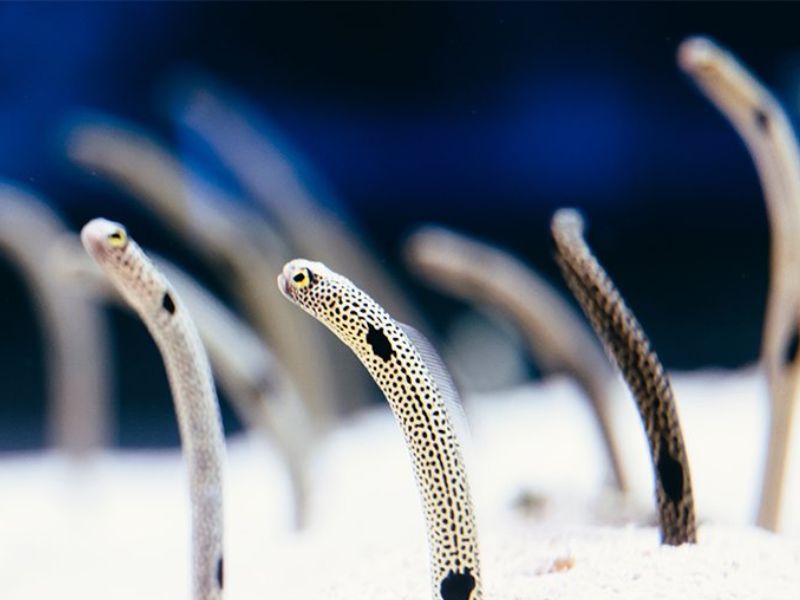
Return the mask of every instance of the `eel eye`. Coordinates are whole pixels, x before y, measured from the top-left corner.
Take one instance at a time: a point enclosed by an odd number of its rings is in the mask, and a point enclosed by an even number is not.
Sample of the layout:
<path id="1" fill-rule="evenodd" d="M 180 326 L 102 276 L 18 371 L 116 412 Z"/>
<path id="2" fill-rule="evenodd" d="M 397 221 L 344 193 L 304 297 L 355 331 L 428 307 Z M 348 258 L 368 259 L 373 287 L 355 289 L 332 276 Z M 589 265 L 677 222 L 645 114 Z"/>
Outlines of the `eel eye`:
<path id="1" fill-rule="evenodd" d="M 292 280 L 296 288 L 302 289 L 308 286 L 311 280 L 310 271 L 309 273 L 308 269 L 303 268 L 294 275 L 292 276 Z"/>
<path id="2" fill-rule="evenodd" d="M 115 248 L 123 248 L 127 243 L 127 237 L 126 233 L 123 229 L 119 229 L 119 228 L 108 234 L 107 239 L 110 245 Z"/>

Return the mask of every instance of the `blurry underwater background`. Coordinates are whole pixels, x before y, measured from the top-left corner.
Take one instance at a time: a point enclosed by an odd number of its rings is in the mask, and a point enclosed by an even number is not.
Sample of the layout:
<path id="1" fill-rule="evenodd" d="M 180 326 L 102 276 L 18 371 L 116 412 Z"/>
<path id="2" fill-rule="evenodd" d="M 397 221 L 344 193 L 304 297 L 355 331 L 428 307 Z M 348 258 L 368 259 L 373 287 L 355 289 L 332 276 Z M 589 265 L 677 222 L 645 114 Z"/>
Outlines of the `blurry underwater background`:
<path id="1" fill-rule="evenodd" d="M 470 332 L 493 326 L 469 321 L 470 307 L 437 293 L 412 276 L 403 261 L 403 241 L 419 224 L 439 223 L 513 251 L 567 294 L 552 257 L 548 220 L 558 207 L 577 207 L 586 215 L 592 246 L 638 316 L 668 370 L 743 367 L 758 358 L 769 271 L 769 234 L 763 198 L 750 157 L 735 131 L 675 65 L 676 46 L 688 35 L 703 32 L 733 50 L 773 91 L 796 123 L 800 106 L 800 54 L 796 26 L 800 8 L 790 3 L 277 4 L 152 3 L 0 3 L 0 177 L 3 183 L 43 199 L 74 232 L 95 215 L 121 221 L 138 242 L 184 267 L 233 308 L 239 308 L 225 268 L 215 268 L 123 185 L 81 162 L 76 132 L 86 125 L 116 128 L 162 145 L 182 165 L 188 191 L 202 181 L 222 192 L 233 210 L 253 211 L 284 236 L 287 222 L 272 216 L 230 156 L 238 156 L 230 119 L 269 141 L 296 173 L 316 206 L 347 226 L 355 226 L 375 261 L 389 272 L 426 321 L 414 324 L 469 348 Z M 47 444 L 45 338 L 33 297 L 17 264 L 0 253 L 0 451 L 37 449 Z M 114 446 L 176 446 L 177 429 L 160 355 L 140 321 L 118 308 L 108 308 Z M 520 349 L 517 366 L 477 387 L 517 382 L 539 371 Z M 304 226 L 314 236 L 308 215 L 294 218 L 292 255 L 301 255 Z M 491 379 L 496 363 L 462 349 L 460 357 Z M 522 348 L 512 329 L 501 326 L 494 335 Z M 224 407 L 227 431 L 240 428 L 235 415 Z M 260 165 L 252 160 L 242 168 L 258 175 Z M 367 387 L 367 396 L 380 401 L 378 388 Z M 306 256 L 331 263 L 332 256 Z"/>

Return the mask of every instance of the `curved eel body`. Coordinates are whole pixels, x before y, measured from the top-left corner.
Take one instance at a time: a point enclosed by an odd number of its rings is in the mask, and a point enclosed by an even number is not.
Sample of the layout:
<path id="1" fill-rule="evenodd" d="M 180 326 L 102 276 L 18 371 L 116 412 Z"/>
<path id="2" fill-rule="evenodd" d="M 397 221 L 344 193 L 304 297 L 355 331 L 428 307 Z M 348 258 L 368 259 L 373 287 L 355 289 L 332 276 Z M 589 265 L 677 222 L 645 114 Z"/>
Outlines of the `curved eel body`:
<path id="1" fill-rule="evenodd" d="M 771 417 L 767 455 L 763 478 L 762 494 L 756 520 L 760 526 L 773 530 L 778 529 L 791 434 L 791 427 L 800 387 L 800 363 L 798 350 L 800 335 L 800 150 L 788 117 L 775 98 L 736 58 L 707 38 L 690 38 L 681 44 L 678 55 L 679 64 L 692 78 L 699 88 L 728 120 L 746 144 L 756 168 L 765 198 L 771 233 L 771 276 L 764 326 L 761 356 L 767 375 L 771 398 Z"/>
<path id="2" fill-rule="evenodd" d="M 47 436 L 54 445 L 74 457 L 83 457 L 104 447 L 113 437 L 112 420 L 107 400 L 110 383 L 107 365 L 101 358 L 107 355 L 106 322 L 98 307 L 83 292 L 65 284 L 54 274 L 48 251 L 54 241 L 67 234 L 67 229 L 56 214 L 39 198 L 14 186 L 0 183 L 0 250 L 19 270 L 29 287 L 31 297 L 41 318 L 46 364 L 48 401 Z"/>
<path id="3" fill-rule="evenodd" d="M 141 317 L 161 351 L 176 409 L 183 452 L 189 468 L 192 512 L 193 570 L 193 599 L 198 600 L 217 600 L 222 597 L 223 579 L 223 481 L 224 437 L 217 399 L 206 354 L 196 329 L 184 305 L 169 283 L 119 224 L 103 219 L 94 219 L 82 229 L 81 238 L 86 250 L 101 267 L 119 292 Z"/>
<path id="4" fill-rule="evenodd" d="M 406 260 L 429 284 L 460 298 L 497 308 L 510 317 L 523 331 L 532 354 L 544 369 L 565 372 L 574 378 L 585 391 L 601 433 L 617 488 L 624 493 L 627 489 L 623 463 L 616 441 L 609 409 L 612 394 L 617 382 L 615 373 L 593 333 L 570 305 L 545 281 L 530 268 L 514 257 L 500 249 L 441 227 L 426 226 L 414 233 L 406 243 Z"/>
<path id="5" fill-rule="evenodd" d="M 300 530 L 307 523 L 310 485 L 308 469 L 308 460 L 314 437 L 311 421 L 286 371 L 270 349 L 247 324 L 243 322 L 210 292 L 177 266 L 151 253 L 151 258 L 175 288 L 194 317 L 202 341 L 208 353 L 214 375 L 221 389 L 246 427 L 272 440 L 285 462 L 292 489 L 294 527 Z M 53 250 L 57 254 L 59 275 L 104 300 L 118 302 L 132 309 L 82 249 L 79 256 L 68 239 Z"/>
<path id="6" fill-rule="evenodd" d="M 321 263 L 297 259 L 287 263 L 278 279 L 278 286 L 286 298 L 323 323 L 353 351 L 382 390 L 403 431 L 412 459 L 425 510 L 432 564 L 433 597 L 442 600 L 477 600 L 482 597 L 476 524 L 465 469 L 458 440 L 445 402 L 452 398 L 452 385 L 439 371 L 440 367 L 425 361 L 422 354 L 430 354 L 419 339 L 416 346 L 411 340 L 419 334 L 395 321 L 383 308 L 346 278 L 331 271 Z"/>
<path id="7" fill-rule="evenodd" d="M 557 261 L 567 283 L 604 344 L 609 355 L 619 367 L 635 399 L 646 433 L 656 480 L 656 492 L 662 543 L 672 545 L 696 542 L 696 526 L 689 464 L 672 389 L 662 366 L 640 326 L 606 273 L 591 252 L 583 237 L 583 220 L 574 210 L 560 210 L 553 216 L 552 233 L 557 252 Z"/>

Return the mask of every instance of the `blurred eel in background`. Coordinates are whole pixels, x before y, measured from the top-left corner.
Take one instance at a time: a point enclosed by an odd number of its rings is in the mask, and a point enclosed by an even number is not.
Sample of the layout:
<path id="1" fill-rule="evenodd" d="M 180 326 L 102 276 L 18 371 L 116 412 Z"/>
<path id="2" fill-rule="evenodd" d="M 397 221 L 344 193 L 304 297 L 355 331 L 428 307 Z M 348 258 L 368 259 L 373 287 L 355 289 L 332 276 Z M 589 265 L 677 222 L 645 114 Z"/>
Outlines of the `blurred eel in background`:
<path id="1" fill-rule="evenodd" d="M 615 361 L 628 385 L 638 408 L 649 446 L 656 485 L 656 495 L 662 544 L 675 545 L 697 542 L 693 492 L 688 460 L 676 404 L 670 383 L 659 360 L 637 320 L 625 304 L 613 283 L 592 253 L 583 236 L 583 219 L 574 210 L 558 210 L 552 220 L 552 234 L 556 247 L 556 258 L 565 280 L 603 343 L 610 358 Z"/>
<path id="2" fill-rule="evenodd" d="M 410 267 L 430 285 L 463 300 L 496 308 L 506 315 L 523 331 L 532 354 L 543 369 L 552 372 L 563 372 L 574 378 L 586 393 L 602 435 L 616 485 L 620 491 L 627 491 L 627 485 L 623 464 L 615 437 L 609 406 L 617 383 L 616 376 L 594 335 L 559 293 L 530 268 L 514 257 L 498 248 L 441 227 L 425 226 L 409 237 L 405 249 L 406 260 Z"/>
<path id="3" fill-rule="evenodd" d="M 185 89 L 183 102 L 176 102 L 180 120 L 208 143 L 250 194 L 272 216 L 296 249 L 305 255 L 324 258 L 333 269 L 348 272 L 353 279 L 366 282 L 370 293 L 395 316 L 405 322 L 421 323 L 419 317 L 404 293 L 390 278 L 374 257 L 375 253 L 362 242 L 362 237 L 340 205 L 335 205 L 334 212 L 328 208 L 333 199 L 326 198 L 325 206 L 316 199 L 283 149 L 264 130 L 255 124 L 261 120 L 249 110 L 245 103 L 231 93 L 218 90 L 208 84 L 196 84 Z"/>
<path id="4" fill-rule="evenodd" d="M 394 283 L 356 226 L 354 220 L 330 194 L 321 195 L 317 189 L 312 189 L 298 167 L 302 160 L 287 148 L 276 133 L 266 126 L 264 117 L 247 101 L 232 91 L 203 78 L 186 81 L 181 92 L 176 94 L 173 112 L 179 121 L 202 139 L 235 176 L 242 186 L 286 236 L 296 254 L 323 261 L 336 271 L 348 273 L 393 314 L 405 322 L 423 324 L 421 316 L 417 313 L 403 290 Z M 363 405 L 367 380 L 357 363 L 344 353 L 340 345 L 328 344 L 327 348 L 337 367 L 337 377 L 330 380 L 347 403 L 344 408 L 351 410 Z"/>
<path id="5" fill-rule="evenodd" d="M 771 271 L 761 353 L 761 360 L 767 374 L 771 398 L 771 418 L 768 449 L 763 478 L 763 489 L 757 517 L 757 524 L 771 530 L 778 529 L 791 436 L 791 427 L 800 387 L 800 362 L 798 358 L 800 318 L 800 155 L 796 138 L 786 114 L 772 94 L 731 54 L 706 37 L 695 37 L 682 42 L 678 52 L 679 64 L 711 102 L 722 112 L 741 137 L 748 149 L 757 170 L 765 198 L 771 233 Z"/>
<path id="6" fill-rule="evenodd" d="M 53 270 L 47 258 L 52 244 L 68 231 L 57 215 L 39 198 L 11 184 L 1 183 L 0 188 L 0 248 L 7 259 L 18 271 L 29 286 L 30 296 L 41 318 L 48 400 L 47 435 L 49 442 L 72 457 L 82 457 L 107 445 L 113 438 L 111 409 L 107 400 L 110 388 L 107 366 L 107 324 L 101 311 L 82 291 L 64 283 Z"/>
<path id="7" fill-rule="evenodd" d="M 307 524 L 309 492 L 308 460 L 313 442 L 310 419 L 287 374 L 269 349 L 250 328 L 210 293 L 178 267 L 155 255 L 149 254 L 156 265 L 172 284 L 192 314 L 221 388 L 247 429 L 270 438 L 285 461 L 291 486 L 294 526 L 300 529 Z M 59 256 L 61 276 L 73 284 L 101 297 L 118 303 L 126 308 L 130 307 L 96 265 L 88 257 L 77 239 L 64 239 L 56 250 Z"/>
<path id="8" fill-rule="evenodd" d="M 271 345 L 289 372 L 302 399 L 306 402 L 316 428 L 328 428 L 337 409 L 329 389 L 336 376 L 318 325 L 305 320 L 283 301 L 272 282 L 290 253 L 277 233 L 257 214 L 209 183 L 198 180 L 163 146 L 134 127 L 113 122 L 109 119 L 84 119 L 73 125 L 67 140 L 67 151 L 70 158 L 87 169 L 100 173 L 130 192 L 170 226 L 176 233 L 230 281 L 235 295 L 263 338 Z"/>

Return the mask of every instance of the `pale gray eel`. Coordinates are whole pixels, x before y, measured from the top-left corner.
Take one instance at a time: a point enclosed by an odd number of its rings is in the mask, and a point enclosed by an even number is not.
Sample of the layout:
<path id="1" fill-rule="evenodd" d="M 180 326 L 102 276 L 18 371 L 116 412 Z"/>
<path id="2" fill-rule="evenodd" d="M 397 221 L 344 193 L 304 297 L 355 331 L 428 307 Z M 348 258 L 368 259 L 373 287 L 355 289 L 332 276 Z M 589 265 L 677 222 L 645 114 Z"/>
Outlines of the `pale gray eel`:
<path id="1" fill-rule="evenodd" d="M 222 390 L 247 428 L 263 435 L 271 440 L 284 460 L 291 484 L 294 523 L 299 529 L 306 524 L 308 515 L 309 485 L 308 464 L 314 437 L 309 417 L 288 375 L 270 350 L 252 330 L 224 305 L 180 268 L 151 253 L 151 258 L 175 288 L 194 317 L 201 339 L 208 352 L 212 368 Z M 83 249 L 77 257 L 64 239 L 58 250 L 62 260 L 60 275 L 87 290 L 107 299 L 121 302 L 130 307 L 102 273 L 88 258 Z"/>
<path id="2" fill-rule="evenodd" d="M 762 341 L 761 358 L 769 383 L 771 399 L 771 416 L 768 447 L 763 476 L 762 493 L 756 519 L 760 526 L 773 530 L 778 529 L 791 436 L 791 426 L 800 390 L 800 233 L 800 150 L 788 117 L 778 101 L 733 55 L 706 37 L 694 37 L 682 42 L 678 52 L 679 64 L 711 102 L 722 112 L 744 141 L 755 165 L 765 198 L 771 233 L 771 274 Z"/>
<path id="3" fill-rule="evenodd" d="M 173 397 L 179 428 L 183 453 L 188 466 L 192 515 L 192 583 L 194 600 L 217 600 L 221 598 L 224 584 L 223 533 L 223 466 L 225 453 L 224 436 L 217 398 L 206 353 L 194 324 L 185 305 L 170 284 L 119 224 L 103 219 L 94 219 L 82 228 L 81 238 L 86 250 L 101 267 L 119 292 L 140 316 L 161 351 Z"/>

